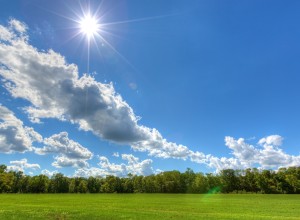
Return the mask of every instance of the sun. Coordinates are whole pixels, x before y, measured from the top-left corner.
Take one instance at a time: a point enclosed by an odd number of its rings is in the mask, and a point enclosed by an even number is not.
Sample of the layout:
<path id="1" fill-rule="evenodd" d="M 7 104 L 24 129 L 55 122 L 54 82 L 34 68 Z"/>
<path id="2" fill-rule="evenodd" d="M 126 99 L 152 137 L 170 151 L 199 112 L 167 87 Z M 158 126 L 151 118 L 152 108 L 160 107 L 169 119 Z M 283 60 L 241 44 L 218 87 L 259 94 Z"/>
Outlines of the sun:
<path id="1" fill-rule="evenodd" d="M 101 25 L 98 22 L 97 18 L 94 17 L 89 14 L 88 14 L 82 18 L 79 23 L 80 25 L 80 29 L 82 34 L 83 33 L 89 39 L 99 33 Z"/>

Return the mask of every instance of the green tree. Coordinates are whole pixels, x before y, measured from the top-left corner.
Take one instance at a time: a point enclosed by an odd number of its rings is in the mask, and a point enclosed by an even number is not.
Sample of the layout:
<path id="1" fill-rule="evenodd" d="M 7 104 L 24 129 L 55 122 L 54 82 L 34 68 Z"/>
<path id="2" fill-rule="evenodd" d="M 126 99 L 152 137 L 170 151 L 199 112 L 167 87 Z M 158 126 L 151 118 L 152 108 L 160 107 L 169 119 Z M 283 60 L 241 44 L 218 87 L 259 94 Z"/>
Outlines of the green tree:
<path id="1" fill-rule="evenodd" d="M 26 175 L 21 178 L 19 188 L 20 186 L 19 191 L 19 192 L 23 193 L 27 193 L 30 192 L 29 189 L 30 181 L 31 177 L 30 176 L 26 176 Z"/>
<path id="2" fill-rule="evenodd" d="M 51 192 L 58 193 L 65 193 L 69 192 L 69 178 L 65 177 L 63 174 L 59 173 L 53 175 L 50 182 L 50 186 Z"/>
<path id="3" fill-rule="evenodd" d="M 201 173 L 197 173 L 193 183 L 192 186 L 192 192 L 195 193 L 207 193 L 209 189 L 209 186 L 208 181 L 206 176 L 205 176 Z"/>
<path id="4" fill-rule="evenodd" d="M 134 186 L 133 179 L 134 178 L 131 177 L 123 179 L 124 183 L 123 181 L 124 191 L 126 193 L 133 193 L 134 191 Z"/>
<path id="5" fill-rule="evenodd" d="M 257 180 L 258 186 L 262 193 L 267 193 L 265 194 L 274 193 L 278 193 L 273 171 L 267 170 L 263 170 L 258 177 L 258 182 Z"/>
<path id="6" fill-rule="evenodd" d="M 104 193 L 111 193 L 118 192 L 119 185 L 119 181 L 117 177 L 110 175 L 106 177 L 104 182 L 101 186 L 101 187 L 100 191 Z"/>
<path id="7" fill-rule="evenodd" d="M 145 177 L 141 176 L 133 176 L 132 180 L 133 184 L 134 192 L 136 193 L 140 193 L 145 192 L 143 186 L 143 178 Z"/>
<path id="8" fill-rule="evenodd" d="M 192 169 L 191 168 L 187 168 L 187 170 L 182 175 L 184 182 L 185 189 L 185 193 L 191 193 L 193 189 L 192 188 L 193 183 L 195 179 L 196 175 Z"/>
<path id="9" fill-rule="evenodd" d="M 221 180 L 220 176 L 212 174 L 213 173 L 210 173 L 206 174 L 206 176 L 208 184 L 209 190 L 208 192 L 211 193 L 215 193 L 220 191 L 221 185 Z"/>
<path id="10" fill-rule="evenodd" d="M 17 171 L 19 172 L 13 172 L 14 176 L 14 180 L 12 192 L 17 193 L 22 192 L 21 190 L 21 186 L 22 180 L 25 176 L 22 171 Z"/>
<path id="11" fill-rule="evenodd" d="M 32 193 L 44 193 L 48 192 L 49 180 L 49 178 L 47 176 L 43 175 L 37 175 L 39 176 L 34 176 L 30 178 L 29 182 L 28 191 Z"/>
<path id="12" fill-rule="evenodd" d="M 6 172 L 7 166 L 3 164 L 1 164 L 0 167 L 0 173 L 2 173 Z"/>
<path id="13" fill-rule="evenodd" d="M 78 186 L 78 190 L 80 193 L 84 193 L 88 192 L 88 184 L 86 179 L 82 178 L 81 177 L 80 182 Z"/>
<path id="14" fill-rule="evenodd" d="M 90 177 L 87 180 L 87 187 L 89 192 L 92 193 L 96 193 L 100 191 L 101 183 L 99 179 L 100 178 Z"/>
<path id="15" fill-rule="evenodd" d="M 220 172 L 221 184 L 221 191 L 225 193 L 229 193 L 239 189 L 239 181 L 235 173 L 235 170 L 231 169 L 225 169 Z"/>
<path id="16" fill-rule="evenodd" d="M 0 193 L 7 193 L 12 192 L 13 188 L 14 180 L 14 176 L 12 172 L 9 173 L 3 172 L 1 173 L 0 174 Z"/>

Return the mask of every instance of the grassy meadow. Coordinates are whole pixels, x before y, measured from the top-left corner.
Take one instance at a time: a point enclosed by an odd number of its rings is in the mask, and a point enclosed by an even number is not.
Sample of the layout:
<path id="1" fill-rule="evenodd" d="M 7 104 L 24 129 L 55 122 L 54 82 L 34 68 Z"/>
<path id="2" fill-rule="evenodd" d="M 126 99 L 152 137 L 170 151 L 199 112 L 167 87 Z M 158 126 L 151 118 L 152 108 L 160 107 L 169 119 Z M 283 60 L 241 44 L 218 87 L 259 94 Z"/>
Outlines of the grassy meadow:
<path id="1" fill-rule="evenodd" d="M 231 219 L 276 219 L 280 220 L 285 219 L 300 219 L 300 195 L 281 195 L 227 194 L 202 195 L 196 194 L 0 194 L 0 219 L 144 219 Z"/>

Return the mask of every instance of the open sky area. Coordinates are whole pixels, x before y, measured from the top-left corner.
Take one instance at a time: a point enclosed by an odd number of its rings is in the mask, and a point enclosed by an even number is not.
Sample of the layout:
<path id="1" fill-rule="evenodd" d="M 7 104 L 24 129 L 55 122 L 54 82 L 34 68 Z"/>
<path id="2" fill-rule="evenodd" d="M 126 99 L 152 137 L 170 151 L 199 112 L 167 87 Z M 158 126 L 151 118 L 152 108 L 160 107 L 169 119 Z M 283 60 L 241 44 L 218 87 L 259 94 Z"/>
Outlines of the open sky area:
<path id="1" fill-rule="evenodd" d="M 39 0 L 0 0 L 0 164 L 6 164 L 10 170 L 20 170 L 29 175 L 44 174 L 50 176 L 57 172 L 70 176 L 103 176 L 108 175 L 125 176 L 129 173 L 139 175 L 148 175 L 174 169 L 181 171 L 191 168 L 197 172 L 217 172 L 225 168 L 242 169 L 253 167 L 276 170 L 280 167 L 300 166 L 300 103 L 299 98 L 300 86 L 300 1 L 254 0 L 249 1 L 177 0 L 115 0 L 111 1 Z"/>

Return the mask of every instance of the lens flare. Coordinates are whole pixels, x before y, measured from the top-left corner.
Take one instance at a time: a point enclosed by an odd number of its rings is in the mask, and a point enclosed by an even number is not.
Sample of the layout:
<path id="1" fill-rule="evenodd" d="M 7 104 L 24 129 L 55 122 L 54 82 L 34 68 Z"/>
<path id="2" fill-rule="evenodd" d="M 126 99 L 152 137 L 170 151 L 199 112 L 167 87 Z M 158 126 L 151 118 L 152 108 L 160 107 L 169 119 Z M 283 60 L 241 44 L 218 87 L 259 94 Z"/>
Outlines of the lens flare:
<path id="1" fill-rule="evenodd" d="M 81 33 L 85 34 L 89 40 L 92 36 L 93 38 L 100 30 L 101 25 L 100 25 L 95 17 L 93 17 L 89 14 L 87 15 L 81 19 L 80 23 L 79 21 Z"/>

